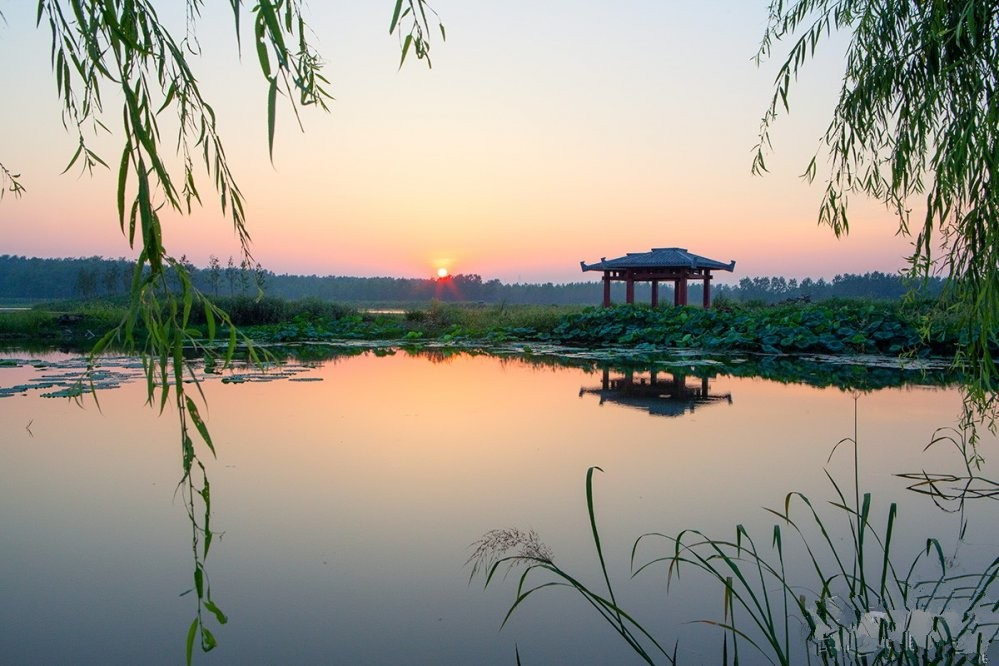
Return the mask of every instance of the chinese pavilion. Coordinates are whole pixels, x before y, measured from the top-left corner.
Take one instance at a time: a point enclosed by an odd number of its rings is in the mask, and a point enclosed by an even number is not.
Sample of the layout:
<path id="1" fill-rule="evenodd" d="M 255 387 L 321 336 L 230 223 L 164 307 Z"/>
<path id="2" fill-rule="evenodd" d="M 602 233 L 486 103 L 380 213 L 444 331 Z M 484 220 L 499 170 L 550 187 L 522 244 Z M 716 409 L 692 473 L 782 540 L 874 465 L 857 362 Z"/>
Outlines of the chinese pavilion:
<path id="1" fill-rule="evenodd" d="M 625 256 L 613 259 L 602 258 L 599 262 L 592 264 L 580 263 L 583 271 L 603 271 L 603 306 L 610 306 L 610 281 L 617 280 L 626 282 L 626 303 L 634 304 L 634 282 L 651 282 L 651 303 L 653 307 L 658 305 L 658 286 L 660 281 L 672 281 L 674 286 L 674 305 L 687 305 L 687 283 L 691 280 L 703 280 L 703 307 L 710 308 L 710 283 L 712 270 L 734 271 L 735 260 L 727 264 L 690 253 L 684 248 L 653 248 L 650 252 L 638 253 L 629 253 Z"/>

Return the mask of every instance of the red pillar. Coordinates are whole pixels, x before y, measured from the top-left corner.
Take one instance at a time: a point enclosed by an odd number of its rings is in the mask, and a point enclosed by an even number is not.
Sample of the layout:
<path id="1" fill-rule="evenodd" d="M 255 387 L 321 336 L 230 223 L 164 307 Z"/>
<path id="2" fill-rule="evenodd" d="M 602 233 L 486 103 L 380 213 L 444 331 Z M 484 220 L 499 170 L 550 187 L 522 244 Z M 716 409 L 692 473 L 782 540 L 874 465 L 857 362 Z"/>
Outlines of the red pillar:
<path id="1" fill-rule="evenodd" d="M 681 305 L 681 281 L 678 279 L 674 281 L 674 306 L 678 306 Z"/>
<path id="2" fill-rule="evenodd" d="M 678 284 L 679 300 L 678 305 L 687 305 L 687 282 L 686 278 L 681 278 Z"/>
<path id="3" fill-rule="evenodd" d="M 707 310 L 710 306 L 710 282 L 711 278 L 708 274 L 703 281 L 703 307 Z"/>
<path id="4" fill-rule="evenodd" d="M 608 308 L 611 304 L 611 283 L 610 276 L 609 272 L 605 271 L 603 278 L 603 306 Z"/>
<path id="5" fill-rule="evenodd" d="M 651 280 L 651 306 L 654 308 L 658 306 L 658 288 L 659 284 L 658 280 Z"/>
<path id="6" fill-rule="evenodd" d="M 630 271 L 627 273 L 626 284 L 626 301 L 629 305 L 634 303 L 634 279 L 632 274 Z"/>

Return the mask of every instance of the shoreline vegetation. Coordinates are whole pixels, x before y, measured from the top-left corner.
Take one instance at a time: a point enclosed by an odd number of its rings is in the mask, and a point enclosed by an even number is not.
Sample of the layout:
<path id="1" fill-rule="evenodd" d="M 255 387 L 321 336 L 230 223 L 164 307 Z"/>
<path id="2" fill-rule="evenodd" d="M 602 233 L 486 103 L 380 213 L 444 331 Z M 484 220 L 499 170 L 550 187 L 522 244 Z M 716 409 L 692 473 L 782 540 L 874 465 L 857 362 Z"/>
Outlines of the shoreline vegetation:
<path id="1" fill-rule="evenodd" d="M 642 304 L 605 307 L 570 305 L 522 305 L 432 301 L 419 304 L 380 303 L 358 304 L 334 303 L 311 298 L 292 300 L 268 296 L 258 297 L 238 296 L 213 298 L 212 302 L 228 314 L 233 324 L 255 342 L 287 342 L 344 339 L 373 340 L 419 340 L 505 342 L 515 340 L 556 343 L 584 347 L 625 345 L 788 354 L 801 353 L 907 355 L 921 357 L 950 357 L 964 338 L 957 322 L 932 301 L 911 299 L 892 301 L 837 298 L 814 303 L 794 300 L 772 304 L 755 301 L 742 303 L 718 297 L 711 308 L 665 305 L 655 308 Z M 128 306 L 124 298 L 111 297 L 40 302 L 0 300 L 0 345 L 45 342 L 84 349 L 86 341 L 118 325 Z M 204 311 L 195 304 L 187 323 L 195 337 L 208 337 Z"/>
<path id="2" fill-rule="evenodd" d="M 432 302 L 404 308 L 379 306 L 365 307 L 306 299 L 293 301 L 277 298 L 223 297 L 212 301 L 227 313 L 241 332 L 257 343 L 315 342 L 340 339 L 463 342 L 549 342 L 584 347 L 627 345 L 654 348 L 692 348 L 784 354 L 804 353 L 904 355 L 922 357 L 951 357 L 963 337 L 956 321 L 940 313 L 934 303 L 832 299 L 818 303 L 742 304 L 720 298 L 712 307 L 624 305 L 601 307 Z M 0 344 L 49 343 L 85 350 L 87 342 L 119 324 L 127 306 L 120 299 L 88 299 L 17 305 L 3 310 L 0 319 Z M 197 337 L 208 337 L 204 311 L 196 307 L 191 312 L 188 329 Z"/>
<path id="3" fill-rule="evenodd" d="M 726 366 L 728 374 L 851 388 L 872 388 L 916 382 L 940 383 L 962 381 L 975 370 L 959 367 L 960 353 L 972 335 L 961 327 L 961 313 L 942 300 L 943 281 L 938 278 L 916 281 L 896 273 L 841 274 L 829 281 L 778 277 L 743 278 L 734 284 L 714 284 L 712 308 L 673 307 L 670 285 L 660 285 L 660 308 L 648 307 L 649 296 L 636 284 L 636 306 L 597 307 L 603 291 L 599 282 L 558 284 L 507 284 L 463 273 L 437 279 L 277 275 L 260 267 L 213 258 L 208 268 L 197 268 L 181 257 L 177 266 L 185 269 L 192 288 L 183 323 L 176 321 L 186 360 L 213 357 L 208 365 L 224 367 L 229 353 L 252 356 L 254 348 L 274 357 L 319 359 L 348 353 L 349 345 L 383 354 L 391 347 L 445 354 L 462 352 L 530 355 L 533 363 L 544 357 L 560 364 L 579 361 L 638 372 L 696 357 Z M 124 339 L 101 340 L 106 332 L 131 333 L 133 341 L 148 339 L 143 321 L 129 315 L 129 261 L 100 258 L 40 259 L 0 254 L 0 348 L 53 349 L 87 354 L 97 346 L 109 352 L 128 352 Z M 180 276 L 170 273 L 159 290 L 166 294 L 182 292 Z M 611 295 L 614 302 L 623 302 L 623 285 L 615 285 Z M 691 285 L 691 302 L 699 302 L 699 285 Z M 160 305 L 160 319 L 170 319 L 169 305 Z"/>
<path id="4" fill-rule="evenodd" d="M 706 377 L 721 374 L 762 377 L 780 381 L 855 389 L 869 389 L 913 383 L 945 384 L 962 379 L 950 365 L 962 336 L 955 319 L 942 315 L 937 304 L 927 300 L 877 301 L 835 298 L 817 303 L 745 304 L 720 299 L 708 310 L 693 306 L 652 308 L 644 305 L 603 307 L 463 304 L 437 302 L 405 308 L 362 308 L 310 299 L 293 301 L 276 298 L 224 297 L 216 300 L 248 339 L 275 358 L 318 359 L 360 353 L 392 354 L 398 349 L 444 356 L 453 353 L 489 353 L 526 356 L 533 362 L 628 371 L 675 367 L 692 376 Z M 126 303 L 113 298 L 43 303 L 0 311 L 0 346 L 32 350 L 53 349 L 87 354 L 101 336 L 121 321 Z M 188 331 L 195 340 L 210 337 L 202 308 L 192 308 Z M 225 340 L 227 331 L 216 331 L 217 340 Z"/>
<path id="5" fill-rule="evenodd" d="M 874 301 L 855 299 L 832 299 L 820 302 L 739 303 L 719 298 L 710 310 L 695 306 L 618 305 L 609 307 L 558 305 L 524 305 L 432 302 L 403 308 L 380 305 L 368 307 L 326 302 L 315 299 L 289 300 L 278 298 L 223 297 L 213 300 L 249 340 L 259 343 L 311 342 L 337 340 L 381 340 L 500 343 L 514 341 L 553 343 L 586 348 L 620 345 L 651 349 L 694 348 L 710 351 L 754 352 L 772 355 L 810 353 L 833 354 L 872 354 L 926 358 L 950 358 L 964 338 L 956 320 L 930 301 Z M 0 345 L 51 344 L 86 352 L 88 342 L 119 324 L 127 308 L 123 299 L 100 298 L 25 304 L 0 304 Z M 196 306 L 191 311 L 187 327 L 194 337 L 209 337 L 203 310 Z"/>

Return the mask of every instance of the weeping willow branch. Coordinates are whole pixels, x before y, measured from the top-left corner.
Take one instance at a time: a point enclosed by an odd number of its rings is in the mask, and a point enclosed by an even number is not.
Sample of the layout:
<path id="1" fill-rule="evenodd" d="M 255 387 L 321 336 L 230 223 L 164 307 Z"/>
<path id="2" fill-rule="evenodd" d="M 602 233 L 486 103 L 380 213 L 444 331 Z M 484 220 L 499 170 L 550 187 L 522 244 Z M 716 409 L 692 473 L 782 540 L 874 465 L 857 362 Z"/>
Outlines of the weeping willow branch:
<path id="1" fill-rule="evenodd" d="M 402 67 L 411 49 L 418 59 L 425 61 L 431 67 L 430 52 L 431 42 L 430 35 L 433 31 L 431 27 L 430 16 L 434 18 L 441 36 L 442 41 L 446 39 L 446 32 L 444 26 L 439 20 L 438 14 L 423 0 L 396 0 L 389 30 L 390 34 L 395 32 L 399 35 L 401 54 L 399 67 Z"/>
<path id="2" fill-rule="evenodd" d="M 188 267 L 168 253 L 161 211 L 189 215 L 193 204 L 203 204 L 199 181 L 210 179 L 223 213 L 230 219 L 244 255 L 240 265 L 253 265 L 243 197 L 224 150 L 213 109 L 203 96 L 190 62 L 200 51 L 196 32 L 204 0 L 185 0 L 185 34 L 179 40 L 164 26 L 152 0 L 37 0 L 36 26 L 46 25 L 51 36 L 50 55 L 64 128 L 76 135 L 77 146 L 66 167 L 90 173 L 96 168 L 113 168 L 92 148 L 91 137 L 101 132 L 114 133 L 105 117 L 105 88 L 120 102 L 120 126 L 123 143 L 117 166 L 116 203 L 120 230 L 138 256 L 134 269 L 127 314 L 115 328 L 102 337 L 91 352 L 91 369 L 102 351 L 112 344 L 141 353 L 146 376 L 148 403 L 163 412 L 171 402 L 179 417 L 183 475 L 178 487 L 185 496 L 193 532 L 198 611 L 187 638 L 187 659 L 189 663 L 196 634 L 206 652 L 217 644 L 202 619 L 211 613 L 222 624 L 226 618 L 211 599 L 204 566 L 211 540 L 209 483 L 198 450 L 203 447 L 215 455 L 214 443 L 196 402 L 184 386 L 191 379 L 203 406 L 205 400 L 195 371 L 185 360 L 185 351 L 195 350 L 214 359 L 221 355 L 223 368 L 233 360 L 239 336 L 228 315 L 192 286 Z M 252 14 L 254 51 L 267 87 L 267 144 L 273 160 L 278 92 L 286 99 L 301 127 L 300 108 L 316 106 L 325 111 L 332 97 L 321 58 L 310 43 L 311 35 L 300 0 L 258 0 L 247 13 L 241 0 L 229 0 L 238 43 L 245 14 Z M 428 15 L 437 16 L 423 0 L 397 0 L 389 30 L 400 35 L 401 63 L 410 49 L 429 64 Z M 23 194 L 19 175 L 0 163 L 0 193 Z M 189 326 L 192 309 L 203 309 L 208 323 L 207 341 Z M 163 135 L 165 126 L 177 128 L 173 148 Z M 228 344 L 215 345 L 217 329 L 228 330 Z M 260 362 L 252 345 L 245 339 L 249 360 Z"/>
<path id="3" fill-rule="evenodd" d="M 51 35 L 51 60 L 65 128 L 77 134 L 77 147 L 65 169 L 111 167 L 92 147 L 89 139 L 97 132 L 110 130 L 104 116 L 105 87 L 121 99 L 122 150 L 117 162 L 116 202 L 120 229 L 132 248 L 139 251 L 131 290 L 128 316 L 95 347 L 95 354 L 112 342 L 140 350 L 147 361 L 149 400 L 163 408 L 168 399 L 171 371 L 183 438 L 187 438 L 184 415 L 189 413 L 200 434 L 203 424 L 184 397 L 182 349 L 197 343 L 187 326 L 192 307 L 204 308 L 210 324 L 209 342 L 214 338 L 214 323 L 234 331 L 228 316 L 193 288 L 186 267 L 167 251 L 161 212 L 190 213 L 193 203 L 203 203 L 199 182 L 205 176 L 211 179 L 222 211 L 230 218 L 243 254 L 242 264 L 253 265 L 243 198 L 225 153 L 213 110 L 200 90 L 188 56 L 199 54 L 196 30 L 204 0 L 185 0 L 186 32 L 178 41 L 164 25 L 151 0 L 38 0 L 36 22 L 47 26 Z M 273 155 L 278 93 L 283 93 L 300 124 L 299 107 L 316 106 L 326 111 L 332 98 L 321 58 L 310 44 L 311 33 L 298 0 L 260 0 L 247 12 L 240 0 L 229 0 L 238 42 L 244 18 L 252 18 L 254 51 L 268 90 L 267 149 Z M 389 30 L 400 35 L 403 61 L 411 46 L 418 58 L 429 60 L 428 16 L 436 16 L 423 0 L 397 1 Z M 167 115 L 176 128 L 175 149 L 169 150 L 160 124 Z M 23 192 L 17 175 L 2 168 L 4 191 Z M 223 361 L 230 362 L 235 345 L 231 337 Z M 169 272 L 179 289 L 167 289 Z M 191 464 L 185 443 L 185 477 Z M 212 449 L 205 429 L 201 439 Z M 139 329 L 145 337 L 140 341 L 134 335 Z"/>
<path id="4" fill-rule="evenodd" d="M 980 412 L 994 421 L 999 374 L 994 355 L 999 352 L 999 100 L 999 5 L 992 0 L 790 0 L 773 0 L 758 59 L 769 57 L 777 41 L 791 44 L 776 76 L 772 100 L 763 117 L 753 165 L 754 173 L 766 172 L 766 157 L 771 149 L 770 130 L 781 112 L 789 112 L 789 94 L 805 64 L 830 35 L 840 30 L 851 34 L 842 88 L 830 123 L 803 175 L 809 180 L 815 179 L 820 152 L 828 160 L 828 176 L 818 218 L 839 236 L 849 232 L 848 206 L 851 194 L 860 194 L 878 199 L 897 216 L 900 234 L 910 236 L 910 216 L 915 205 L 926 209 L 916 227 L 909 272 L 923 278 L 939 272 L 948 277 L 940 308 L 957 315 L 964 341 L 955 360 L 968 374 L 967 396 Z"/>
<path id="5" fill-rule="evenodd" d="M 17 197 L 21 196 L 25 190 L 24 186 L 20 183 L 20 174 L 11 172 L 3 163 L 0 163 L 0 199 L 2 199 L 8 191 Z"/>

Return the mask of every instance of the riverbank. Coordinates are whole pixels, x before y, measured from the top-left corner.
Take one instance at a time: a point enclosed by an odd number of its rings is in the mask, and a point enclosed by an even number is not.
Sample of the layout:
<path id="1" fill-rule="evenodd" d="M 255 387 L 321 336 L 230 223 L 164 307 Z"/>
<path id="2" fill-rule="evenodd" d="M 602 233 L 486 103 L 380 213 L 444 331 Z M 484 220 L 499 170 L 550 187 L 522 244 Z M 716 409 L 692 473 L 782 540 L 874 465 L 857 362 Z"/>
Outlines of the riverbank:
<path id="1" fill-rule="evenodd" d="M 962 336 L 954 321 L 931 303 L 842 300 L 769 306 L 721 303 L 715 308 L 620 306 L 605 308 L 566 306 L 461 305 L 436 303 L 399 312 L 372 312 L 327 302 L 237 298 L 219 302 L 245 336 L 261 344 L 354 340 L 493 344 L 509 342 L 541 343 L 590 348 L 614 346 L 648 350 L 693 349 L 773 355 L 793 354 L 864 355 L 952 358 Z M 54 345 L 86 351 L 95 339 L 120 322 L 126 311 L 123 304 L 110 301 L 77 301 L 38 305 L 30 309 L 0 314 L 0 343 L 11 345 Z M 202 308 L 194 307 L 188 326 L 193 338 L 209 336 Z"/>

